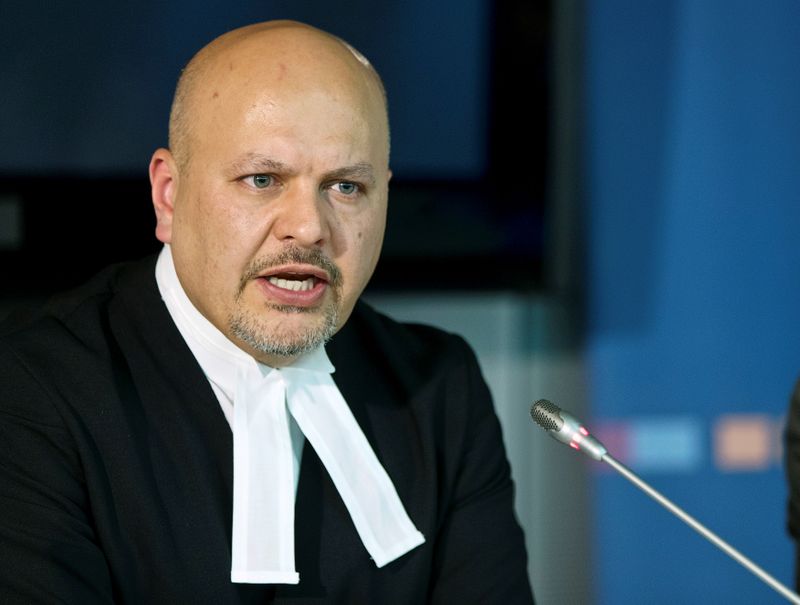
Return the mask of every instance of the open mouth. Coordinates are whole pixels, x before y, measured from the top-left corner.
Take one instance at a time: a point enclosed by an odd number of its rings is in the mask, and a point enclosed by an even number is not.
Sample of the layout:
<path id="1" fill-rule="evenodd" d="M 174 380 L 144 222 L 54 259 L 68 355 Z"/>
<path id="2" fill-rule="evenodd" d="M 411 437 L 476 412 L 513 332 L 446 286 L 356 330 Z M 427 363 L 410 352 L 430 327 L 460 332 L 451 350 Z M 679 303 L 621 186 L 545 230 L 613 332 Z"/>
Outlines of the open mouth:
<path id="1" fill-rule="evenodd" d="M 261 284 L 262 291 L 269 299 L 278 304 L 283 305 L 307 307 L 315 306 L 321 302 L 330 284 L 327 273 L 323 270 L 312 265 L 298 265 L 275 267 L 259 276 L 256 282 Z"/>
<path id="2" fill-rule="evenodd" d="M 267 278 L 267 281 L 273 285 L 279 288 L 297 292 L 309 291 L 314 288 L 319 279 L 313 276 L 304 277 L 298 276 L 287 276 L 275 275 Z"/>

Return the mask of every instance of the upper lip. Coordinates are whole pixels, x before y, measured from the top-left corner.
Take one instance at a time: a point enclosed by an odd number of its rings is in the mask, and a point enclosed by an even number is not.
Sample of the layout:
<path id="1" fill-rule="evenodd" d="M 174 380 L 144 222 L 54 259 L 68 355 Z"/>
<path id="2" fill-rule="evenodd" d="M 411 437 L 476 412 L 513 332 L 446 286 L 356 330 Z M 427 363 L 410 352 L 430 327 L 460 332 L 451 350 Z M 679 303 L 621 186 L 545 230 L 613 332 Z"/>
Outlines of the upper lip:
<path id="1" fill-rule="evenodd" d="M 266 278 L 278 275 L 293 276 L 312 276 L 318 279 L 326 282 L 330 282 L 330 277 L 326 271 L 314 265 L 304 264 L 289 264 L 271 267 L 260 273 L 257 277 Z"/>

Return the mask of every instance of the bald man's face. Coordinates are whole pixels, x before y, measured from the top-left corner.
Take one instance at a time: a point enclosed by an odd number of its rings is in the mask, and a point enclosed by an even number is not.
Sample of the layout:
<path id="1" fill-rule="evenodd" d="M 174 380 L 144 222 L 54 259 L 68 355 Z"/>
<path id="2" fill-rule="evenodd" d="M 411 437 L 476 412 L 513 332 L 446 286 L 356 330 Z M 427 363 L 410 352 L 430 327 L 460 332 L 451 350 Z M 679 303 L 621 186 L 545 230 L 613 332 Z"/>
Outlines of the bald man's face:
<path id="1" fill-rule="evenodd" d="M 157 209 L 159 239 L 171 245 L 178 276 L 191 301 L 203 315 L 238 345 L 269 365 L 282 365 L 320 344 L 346 321 L 377 263 L 384 233 L 389 175 L 387 129 L 381 100 L 373 89 L 341 65 L 296 66 L 294 59 L 261 61 L 236 56 L 217 65 L 206 83 L 199 83 L 193 108 L 188 167 L 179 168 L 167 150 L 156 151 L 151 168 L 155 198 L 160 175 L 165 179 L 160 190 L 173 209 Z"/>

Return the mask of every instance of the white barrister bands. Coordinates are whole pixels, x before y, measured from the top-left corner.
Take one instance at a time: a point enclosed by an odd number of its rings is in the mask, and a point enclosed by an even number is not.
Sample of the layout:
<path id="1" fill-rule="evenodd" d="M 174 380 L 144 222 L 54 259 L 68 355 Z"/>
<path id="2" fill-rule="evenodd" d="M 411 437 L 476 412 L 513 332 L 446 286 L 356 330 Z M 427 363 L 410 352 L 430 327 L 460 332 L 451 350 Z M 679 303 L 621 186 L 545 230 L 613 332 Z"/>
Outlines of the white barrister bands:
<path id="1" fill-rule="evenodd" d="M 299 583 L 299 576 L 295 569 L 294 546 L 294 487 L 292 451 L 283 377 L 277 370 L 270 370 L 265 377 L 257 368 L 240 369 L 234 402 L 234 474 L 231 581 L 246 583 Z"/>
<path id="2" fill-rule="evenodd" d="M 206 376 L 233 431 L 234 441 L 234 478 L 231 581 L 245 583 L 276 583 L 295 584 L 300 581 L 294 562 L 294 505 L 304 436 L 314 448 L 342 498 L 364 545 L 379 568 L 426 541 L 408 516 L 390 478 L 380 463 L 331 376 L 334 369 L 322 347 L 296 360 L 290 367 L 271 368 L 259 363 L 232 343 L 193 306 L 181 286 L 174 267 L 169 246 L 165 246 L 156 264 L 156 281 L 169 313 Z"/>
<path id="3" fill-rule="evenodd" d="M 290 411 L 306 437 L 312 445 L 333 481 L 347 508 L 363 543 L 379 568 L 424 542 L 424 537 L 411 522 L 387 473 L 378 460 L 329 373 L 308 371 L 301 367 L 286 367 L 281 372 L 289 377 L 287 399 Z"/>

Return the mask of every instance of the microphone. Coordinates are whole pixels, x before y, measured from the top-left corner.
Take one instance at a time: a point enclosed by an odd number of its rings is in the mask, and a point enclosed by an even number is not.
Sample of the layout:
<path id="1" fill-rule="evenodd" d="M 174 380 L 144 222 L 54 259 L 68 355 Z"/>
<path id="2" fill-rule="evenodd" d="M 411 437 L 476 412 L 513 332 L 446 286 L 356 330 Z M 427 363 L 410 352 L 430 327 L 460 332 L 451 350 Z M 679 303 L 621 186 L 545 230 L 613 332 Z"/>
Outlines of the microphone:
<path id="1" fill-rule="evenodd" d="M 593 437 L 589 432 L 577 419 L 546 399 L 540 399 L 531 406 L 530 412 L 532 419 L 552 437 L 560 442 L 564 443 L 596 460 L 605 462 L 675 515 L 791 602 L 800 605 L 800 597 L 748 558 L 649 485 L 611 455 L 600 441 Z"/>
<path id="2" fill-rule="evenodd" d="M 548 400 L 542 399 L 533 404 L 530 411 L 532 419 L 543 428 L 555 439 L 573 448 L 586 454 L 592 458 L 599 461 L 608 453 L 606 448 L 596 438 L 592 437 L 587 429 L 579 423 L 579 421 Z"/>

